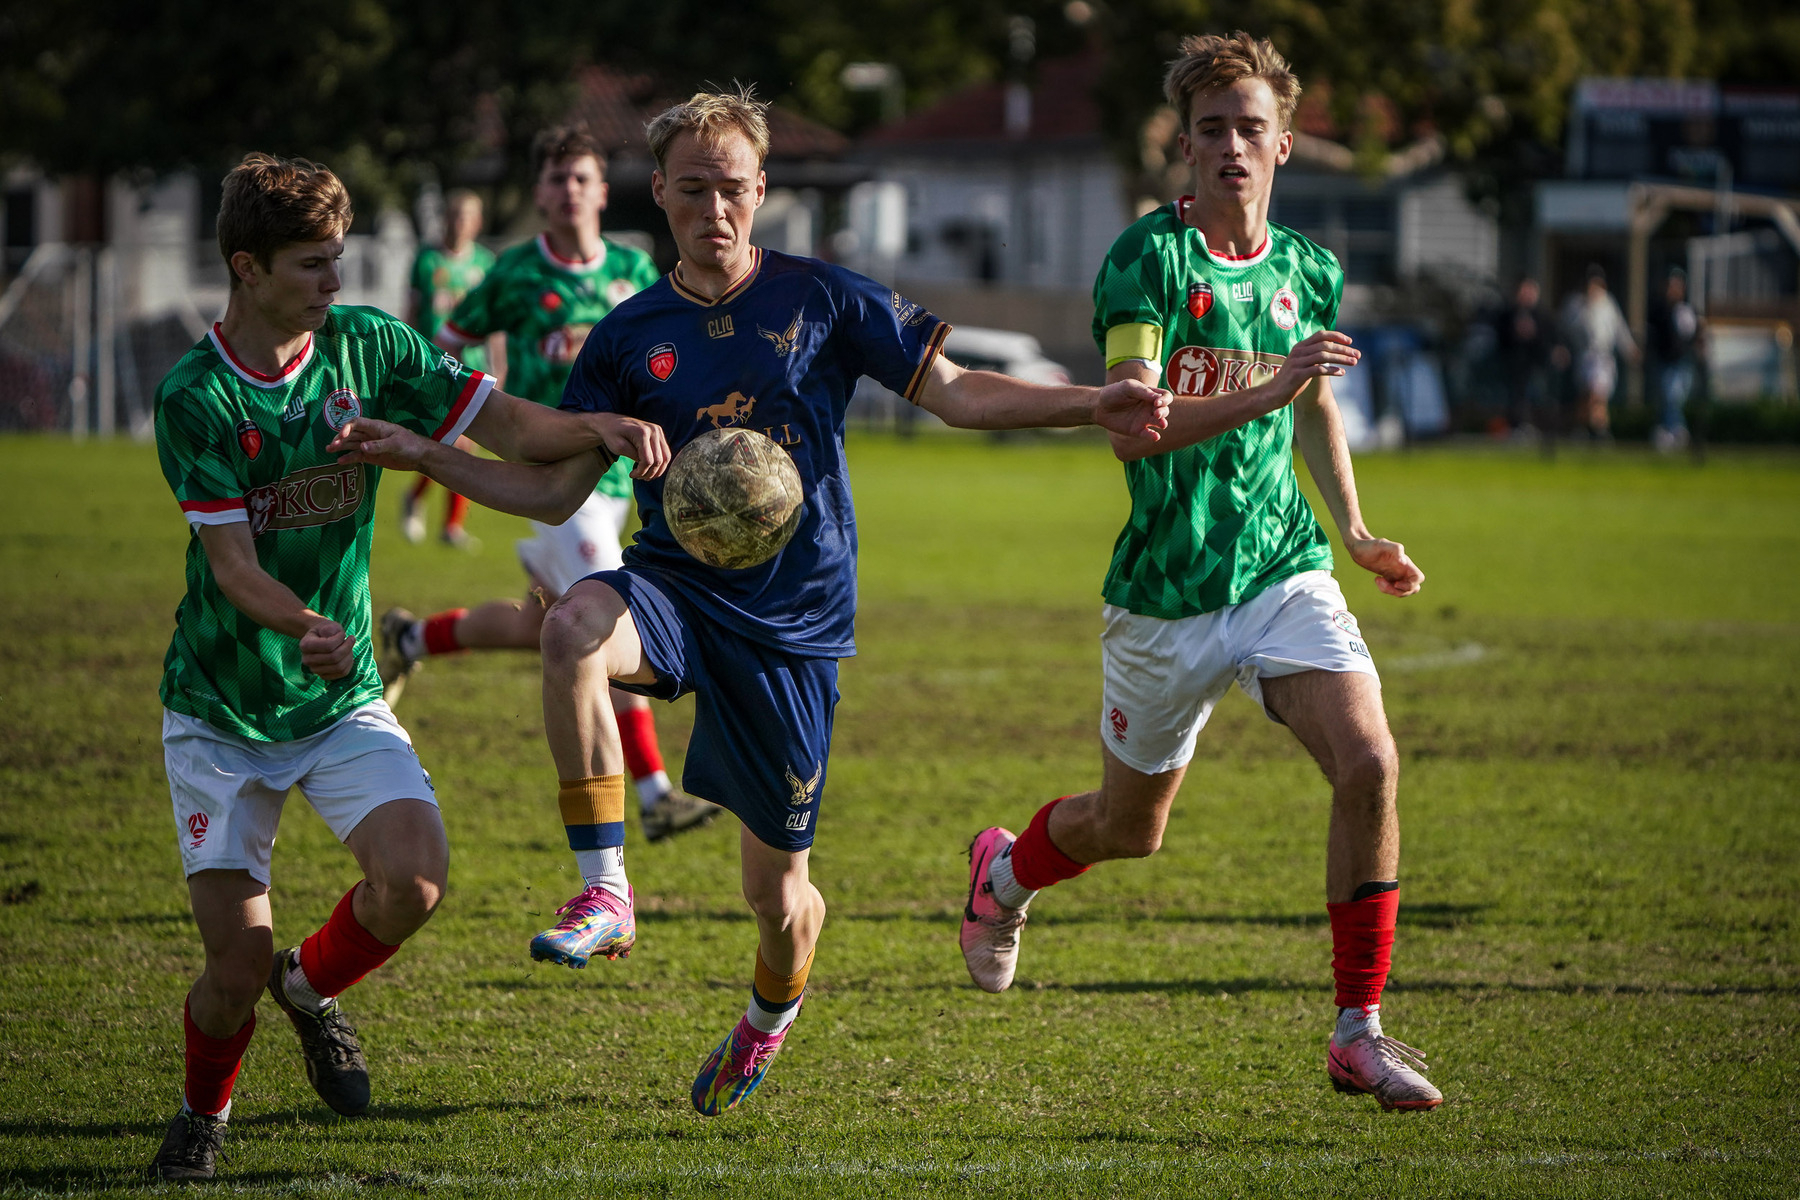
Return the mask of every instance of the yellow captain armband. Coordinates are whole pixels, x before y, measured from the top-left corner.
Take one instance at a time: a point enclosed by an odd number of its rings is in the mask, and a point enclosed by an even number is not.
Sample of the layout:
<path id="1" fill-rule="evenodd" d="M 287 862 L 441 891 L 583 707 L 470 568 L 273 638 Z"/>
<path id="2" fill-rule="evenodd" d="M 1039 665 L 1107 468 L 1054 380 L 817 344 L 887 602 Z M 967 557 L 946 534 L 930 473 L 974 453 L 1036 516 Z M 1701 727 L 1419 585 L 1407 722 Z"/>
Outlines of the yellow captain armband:
<path id="1" fill-rule="evenodd" d="M 1141 360 L 1160 365 L 1162 358 L 1163 330 L 1161 326 L 1142 323 L 1132 323 L 1114 326 L 1107 330 L 1105 340 L 1105 366 L 1109 369 L 1127 360 Z"/>

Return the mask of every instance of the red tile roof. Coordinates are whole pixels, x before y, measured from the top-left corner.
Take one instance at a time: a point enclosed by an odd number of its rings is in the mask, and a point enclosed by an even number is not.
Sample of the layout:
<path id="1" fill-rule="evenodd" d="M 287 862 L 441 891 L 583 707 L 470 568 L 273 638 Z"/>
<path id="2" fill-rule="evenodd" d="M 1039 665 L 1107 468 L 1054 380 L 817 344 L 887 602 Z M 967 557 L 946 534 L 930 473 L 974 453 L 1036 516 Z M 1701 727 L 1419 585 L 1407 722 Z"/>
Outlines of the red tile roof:
<path id="1" fill-rule="evenodd" d="M 1100 112 L 1092 96 L 1103 66 L 1099 53 L 1091 52 L 1041 62 L 1031 96 L 1031 122 L 1023 139 L 1010 138 L 1005 126 L 1005 83 L 995 82 L 973 86 L 894 124 L 878 128 L 864 136 L 862 143 L 873 148 L 930 142 L 969 141 L 1058 140 L 1099 137 L 1101 130 Z"/>

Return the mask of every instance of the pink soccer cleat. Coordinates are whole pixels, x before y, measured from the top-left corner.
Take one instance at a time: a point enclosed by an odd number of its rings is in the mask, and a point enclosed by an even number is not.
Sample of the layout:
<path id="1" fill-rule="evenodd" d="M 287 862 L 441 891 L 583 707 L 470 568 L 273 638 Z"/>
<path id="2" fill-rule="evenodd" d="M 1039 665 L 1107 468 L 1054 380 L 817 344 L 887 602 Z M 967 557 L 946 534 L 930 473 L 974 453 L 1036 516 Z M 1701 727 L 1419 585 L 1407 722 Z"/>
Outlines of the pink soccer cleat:
<path id="1" fill-rule="evenodd" d="M 1371 1033 L 1340 1047 L 1334 1033 L 1328 1045 L 1327 1069 L 1336 1090 L 1348 1093 L 1364 1093 L 1374 1096 L 1385 1110 L 1428 1110 L 1442 1103 L 1443 1095 L 1420 1072 L 1429 1068 L 1421 1052 L 1383 1034 Z"/>
<path id="2" fill-rule="evenodd" d="M 1019 948 L 1019 931 L 1027 919 L 1027 907 L 1007 908 L 996 902 L 989 876 L 989 866 L 995 857 L 1012 845 L 1016 837 L 1005 828 L 991 827 L 979 833 L 970 846 L 970 887 L 961 925 L 960 940 L 967 967 L 974 982 L 984 991 L 996 993 L 1006 990 L 1014 980 Z"/>
<path id="3" fill-rule="evenodd" d="M 555 962 L 579 969 L 585 967 L 592 955 L 599 954 L 610 960 L 628 956 L 635 943 L 634 895 L 623 902 L 604 888 L 589 887 L 557 910 L 564 918 L 556 926 L 537 935 L 530 944 L 530 954 L 534 960 Z"/>

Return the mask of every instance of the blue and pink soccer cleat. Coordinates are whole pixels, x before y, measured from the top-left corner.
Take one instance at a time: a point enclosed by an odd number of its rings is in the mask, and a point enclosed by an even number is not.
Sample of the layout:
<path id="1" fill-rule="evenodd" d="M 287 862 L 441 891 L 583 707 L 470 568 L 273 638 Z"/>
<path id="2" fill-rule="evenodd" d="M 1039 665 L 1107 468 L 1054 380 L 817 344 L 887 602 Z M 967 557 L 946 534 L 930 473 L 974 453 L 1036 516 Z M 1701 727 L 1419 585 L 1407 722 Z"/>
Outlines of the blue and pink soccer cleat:
<path id="1" fill-rule="evenodd" d="M 560 963 L 577 969 L 585 967 L 592 956 L 598 954 L 609 960 L 628 957 L 635 943 L 635 917 L 634 894 L 628 891 L 628 900 L 622 901 L 604 888 L 589 887 L 557 910 L 564 918 L 556 926 L 537 935 L 530 944 L 530 954 L 534 960 Z"/>
<path id="2" fill-rule="evenodd" d="M 704 1063 L 691 1089 L 692 1104 L 701 1115 L 714 1116 L 734 1107 L 750 1096 L 761 1084 L 773 1059 L 780 1049 L 787 1034 L 793 1027 L 792 1022 L 780 1032 L 771 1034 L 758 1031 L 743 1017 Z"/>

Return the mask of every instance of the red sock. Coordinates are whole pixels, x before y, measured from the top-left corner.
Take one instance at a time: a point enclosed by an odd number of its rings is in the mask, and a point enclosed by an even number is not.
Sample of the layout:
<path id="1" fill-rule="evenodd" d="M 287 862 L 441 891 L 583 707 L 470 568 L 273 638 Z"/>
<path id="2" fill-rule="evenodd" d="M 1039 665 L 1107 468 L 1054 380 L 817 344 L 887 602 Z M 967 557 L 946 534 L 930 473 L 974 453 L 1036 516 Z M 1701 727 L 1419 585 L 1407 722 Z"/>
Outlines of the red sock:
<path id="1" fill-rule="evenodd" d="M 302 969 L 314 991 L 322 997 L 335 997 L 362 979 L 366 974 L 382 965 L 399 948 L 382 943 L 360 924 L 353 912 L 354 886 L 341 900 L 325 925 L 301 944 L 299 959 Z"/>
<path id="2" fill-rule="evenodd" d="M 429 616 L 424 623 L 424 637 L 426 653 L 432 655 L 452 653 L 461 649 L 456 637 L 456 625 L 469 611 L 465 608 L 457 608 Z"/>
<path id="3" fill-rule="evenodd" d="M 255 1028 L 254 1012 L 239 1030 L 228 1038 L 214 1038 L 203 1032 L 192 1019 L 190 1004 L 184 1002 L 185 1056 L 184 1094 L 187 1105 L 196 1113 L 214 1115 L 222 1111 L 229 1101 L 235 1080 L 239 1072 L 242 1058 Z"/>
<path id="4" fill-rule="evenodd" d="M 458 529 L 462 527 L 469 507 L 469 500 L 465 496 L 452 492 L 449 497 L 445 524 L 447 529 Z"/>
<path id="5" fill-rule="evenodd" d="M 1011 856 L 1014 879 L 1021 887 L 1036 890 L 1076 876 L 1089 869 L 1089 864 L 1082 864 L 1070 858 L 1056 847 L 1049 834 L 1048 825 L 1050 812 L 1067 797 L 1062 797 L 1044 806 L 1035 814 L 1027 828 L 1013 844 Z"/>
<path id="6" fill-rule="evenodd" d="M 419 474 L 409 493 L 409 499 L 415 503 L 419 500 L 432 484 L 432 479 L 427 475 Z"/>
<path id="7" fill-rule="evenodd" d="M 655 730 L 653 714 L 649 708 L 634 708 L 616 714 L 626 766 L 633 779 L 641 779 L 664 769 L 664 764 L 660 751 Z"/>
<path id="8" fill-rule="evenodd" d="M 1341 1008 L 1378 1006 L 1389 972 L 1398 911 L 1398 889 L 1353 901 L 1327 904 L 1332 929 L 1334 949 L 1333 970 L 1336 983 L 1336 1005 Z"/>

